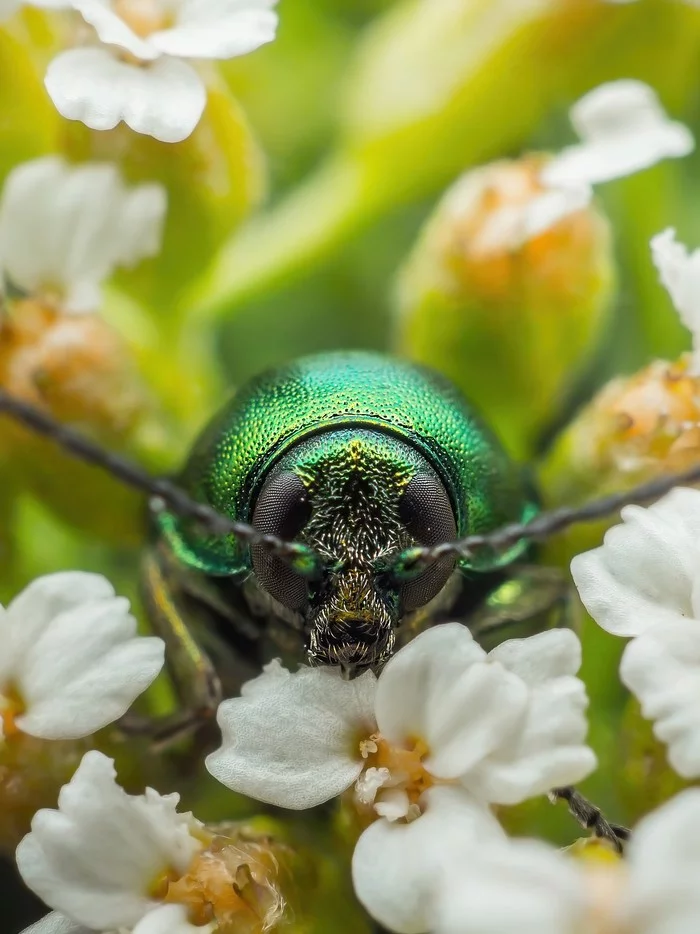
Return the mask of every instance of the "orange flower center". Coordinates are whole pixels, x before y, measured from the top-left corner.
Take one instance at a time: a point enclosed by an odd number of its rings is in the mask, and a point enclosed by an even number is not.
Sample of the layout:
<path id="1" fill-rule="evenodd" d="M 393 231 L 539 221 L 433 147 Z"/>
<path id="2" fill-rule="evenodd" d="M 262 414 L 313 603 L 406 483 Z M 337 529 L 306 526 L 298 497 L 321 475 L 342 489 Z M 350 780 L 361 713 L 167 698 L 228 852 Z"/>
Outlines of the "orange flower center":
<path id="1" fill-rule="evenodd" d="M 379 800 L 383 789 L 395 789 L 407 793 L 409 805 L 408 820 L 419 807 L 419 800 L 422 794 L 436 782 L 433 776 L 426 770 L 423 761 L 430 751 L 427 745 L 421 738 L 410 738 L 404 746 L 394 746 L 377 733 L 360 742 L 360 754 L 366 761 L 366 768 L 387 769 L 390 774 L 389 780 L 378 792 Z"/>
<path id="2" fill-rule="evenodd" d="M 6 740 L 20 733 L 21 731 L 16 722 L 17 717 L 24 713 L 26 707 L 19 693 L 16 689 L 9 687 L 0 694 L 0 723 L 2 727 L 2 737 Z"/>
<path id="3" fill-rule="evenodd" d="M 268 846 L 250 841 L 235 843 L 227 837 L 203 838 L 207 846 L 197 853 L 185 873 L 181 874 L 169 869 L 156 879 L 149 890 L 150 896 L 162 902 L 181 905 L 186 909 L 190 923 L 197 926 L 215 923 L 217 934 L 260 934 L 278 920 L 284 911 L 285 903 L 276 884 L 278 868 L 277 860 Z"/>

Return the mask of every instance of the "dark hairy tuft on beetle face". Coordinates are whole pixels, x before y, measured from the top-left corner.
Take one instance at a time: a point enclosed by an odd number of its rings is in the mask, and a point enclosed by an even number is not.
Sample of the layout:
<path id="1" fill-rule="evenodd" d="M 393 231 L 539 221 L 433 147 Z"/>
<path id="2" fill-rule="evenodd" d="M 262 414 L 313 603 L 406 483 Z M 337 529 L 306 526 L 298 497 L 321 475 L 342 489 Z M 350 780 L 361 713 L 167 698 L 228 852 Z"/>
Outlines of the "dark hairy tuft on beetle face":
<path id="1" fill-rule="evenodd" d="M 259 493 L 253 514 L 253 526 L 263 533 L 296 538 L 322 557 L 325 569 L 321 579 L 311 582 L 295 573 L 289 566 L 260 548 L 251 549 L 252 566 L 259 586 L 288 611 L 297 613 L 306 634 L 307 659 L 311 664 L 338 665 L 351 676 L 369 668 L 379 670 L 393 653 L 397 628 L 403 615 L 423 606 L 442 590 L 454 569 L 453 558 L 433 565 L 415 580 L 399 582 L 382 566 L 385 558 L 415 544 L 429 544 L 455 533 L 455 520 L 449 498 L 440 479 L 420 454 L 396 439 L 368 430 L 347 430 L 321 435 L 292 449 L 268 477 Z"/>

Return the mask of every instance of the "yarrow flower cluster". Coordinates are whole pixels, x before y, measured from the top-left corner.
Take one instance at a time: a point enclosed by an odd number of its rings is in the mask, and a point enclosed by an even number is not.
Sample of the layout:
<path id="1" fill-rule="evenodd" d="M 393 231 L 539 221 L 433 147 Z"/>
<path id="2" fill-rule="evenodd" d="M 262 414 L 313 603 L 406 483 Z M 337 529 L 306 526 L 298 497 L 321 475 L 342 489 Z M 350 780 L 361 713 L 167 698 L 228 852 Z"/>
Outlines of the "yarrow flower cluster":
<path id="1" fill-rule="evenodd" d="M 502 833 L 487 807 L 491 804 L 513 804 L 584 777 L 595 768 L 595 755 L 584 745 L 586 697 L 583 684 L 574 676 L 580 664 L 580 644 L 572 631 L 552 631 L 524 640 L 513 640 L 486 654 L 463 625 L 446 623 L 416 637 L 390 660 L 378 678 L 370 671 L 350 682 L 343 681 L 335 670 L 305 669 L 292 674 L 276 663 L 242 689 L 242 696 L 222 702 L 218 717 L 223 736 L 222 747 L 206 759 L 210 773 L 229 788 L 268 803 L 295 809 L 310 808 L 346 792 L 355 809 L 371 823 L 361 836 L 352 859 L 356 893 L 374 917 L 395 931 L 423 931 L 442 861 L 452 859 L 456 851 Z"/>

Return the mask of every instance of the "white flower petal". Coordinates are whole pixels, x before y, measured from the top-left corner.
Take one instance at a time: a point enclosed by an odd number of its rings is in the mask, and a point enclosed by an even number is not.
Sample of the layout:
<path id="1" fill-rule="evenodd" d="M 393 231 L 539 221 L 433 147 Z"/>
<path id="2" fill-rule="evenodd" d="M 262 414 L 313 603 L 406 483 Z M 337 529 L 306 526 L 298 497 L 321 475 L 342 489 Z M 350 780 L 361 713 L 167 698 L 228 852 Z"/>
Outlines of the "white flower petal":
<path id="1" fill-rule="evenodd" d="M 692 581 L 695 577 L 699 553 L 694 540 L 678 519 L 677 511 L 682 502 L 688 516 L 688 525 L 697 522 L 700 515 L 700 491 L 676 490 L 672 496 L 665 497 L 649 508 L 629 506 L 622 510 L 623 524 L 614 527 L 607 532 L 601 547 L 575 557 L 571 564 L 571 572 L 582 600 L 590 614 L 603 629 L 616 635 L 636 636 L 658 623 L 669 623 L 692 614 Z"/>
<path id="2" fill-rule="evenodd" d="M 555 186 L 567 186 L 608 181 L 649 167 L 666 158 L 683 157 L 694 149 L 694 140 L 691 132 L 685 125 L 670 120 L 665 113 L 656 94 L 649 86 L 634 80 L 619 80 L 600 86 L 586 95 L 574 105 L 571 111 L 572 124 L 582 140 L 581 144 L 566 148 L 543 168 L 542 177 L 545 184 Z"/>
<path id="3" fill-rule="evenodd" d="M 548 685 L 532 690 L 527 713 L 515 737 L 464 775 L 461 780 L 471 793 L 483 800 L 500 804 L 516 804 L 538 794 L 544 794 L 551 788 L 578 782 L 592 772 L 597 764 L 595 754 L 584 743 L 587 727 L 585 712 L 587 700 L 583 683 L 570 675 L 554 679 Z"/>
<path id="4" fill-rule="evenodd" d="M 241 688 L 241 696 L 246 697 L 252 696 L 259 692 L 264 692 L 269 690 L 276 691 L 282 687 L 281 682 L 285 681 L 293 677 L 292 673 L 282 666 L 280 659 L 273 659 L 267 664 L 263 666 L 262 673 L 256 677 L 244 683 Z"/>
<path id="5" fill-rule="evenodd" d="M 378 820 L 363 832 L 355 848 L 352 863 L 353 882 L 357 897 L 367 910 L 380 924 L 399 934 L 420 934 L 430 929 L 434 906 L 434 894 L 437 882 L 449 866 L 487 841 L 502 839 L 504 835 L 501 827 L 489 811 L 477 804 L 458 788 L 434 786 L 423 795 L 424 814 L 408 824 Z"/>
<path id="6" fill-rule="evenodd" d="M 700 250 L 695 250 L 691 255 L 683 244 L 676 242 L 674 229 L 668 229 L 651 239 L 652 257 L 662 283 L 668 291 L 682 322 L 692 334 L 694 349 L 694 373 L 700 368 L 700 302 Z"/>
<path id="7" fill-rule="evenodd" d="M 363 771 L 355 783 L 355 796 L 360 803 L 366 805 L 373 805 L 378 791 L 391 780 L 391 774 L 388 768 L 384 767 L 381 768 L 371 767 Z"/>
<path id="8" fill-rule="evenodd" d="M 655 627 L 633 641 L 626 647 L 620 666 L 621 679 L 640 701 L 643 717 L 654 721 L 654 734 L 668 746 L 669 761 L 677 772 L 688 779 L 700 776 L 700 622 L 681 620 L 674 623 L 665 623 Z"/>
<path id="9" fill-rule="evenodd" d="M 139 37 L 119 15 L 115 12 L 111 0 L 72 0 L 71 6 L 78 11 L 89 24 L 93 26 L 100 40 L 107 45 L 116 45 L 126 50 L 136 57 L 143 60 L 150 60 L 156 58 L 160 53 L 150 42 Z"/>
<path id="10" fill-rule="evenodd" d="M 504 934 L 516 931 L 520 934 L 577 934 L 585 929 L 585 889 L 584 880 L 575 863 L 544 843 L 528 840 L 513 840 L 479 848 L 473 855 L 455 863 L 443 879 L 435 902 L 432 929 L 436 934 Z"/>
<path id="11" fill-rule="evenodd" d="M 209 934 L 215 930 L 216 925 L 212 923 L 204 925 L 193 925 L 188 920 L 185 906 L 172 904 L 160 906 L 149 912 L 134 928 L 132 934 Z"/>
<path id="12" fill-rule="evenodd" d="M 398 788 L 384 790 L 380 800 L 376 801 L 374 808 L 376 813 L 380 816 L 391 822 L 405 818 L 409 812 L 410 802 L 407 792 Z"/>
<path id="13" fill-rule="evenodd" d="M 164 797 L 149 789 L 144 796 L 129 796 L 116 784 L 113 763 L 98 751 L 87 752 L 72 779 L 59 793 L 58 810 L 40 810 L 32 820 L 32 831 L 20 843 L 17 850 L 17 864 L 24 881 L 46 904 L 82 924 L 100 931 L 123 927 L 131 928 L 156 904 L 145 895 L 154 879 L 170 868 L 183 873 L 202 844 L 189 832 L 194 824 L 191 815 L 176 813 L 178 795 Z"/>
<path id="14" fill-rule="evenodd" d="M 85 926 L 78 925 L 56 912 L 52 912 L 22 931 L 22 934 L 93 934 Z"/>
<path id="15" fill-rule="evenodd" d="M 218 780 L 231 789 L 262 801 L 293 809 L 304 809 L 324 802 L 346 790 L 359 776 L 364 764 L 359 751 L 359 741 L 376 730 L 373 713 L 376 679 L 370 671 L 351 681 L 344 681 L 335 670 L 305 668 L 285 679 L 274 673 L 266 676 L 274 682 L 274 690 L 258 687 L 240 697 L 224 701 L 219 707 L 218 720 L 223 736 L 222 747 L 207 757 L 207 769 Z"/>
<path id="16" fill-rule="evenodd" d="M 84 48 L 65 51 L 52 60 L 47 71 L 45 82 L 49 94 L 61 115 L 69 119 L 78 120 L 95 130 L 112 129 L 122 120 L 136 132 L 152 136 L 163 142 L 178 142 L 189 136 L 198 123 L 206 103 L 206 90 L 196 71 L 185 62 L 172 58 L 163 58 L 141 67 L 119 60 L 106 48 Z"/>
<path id="17" fill-rule="evenodd" d="M 29 292 L 60 291 L 64 311 L 91 311 L 99 304 L 101 282 L 119 265 L 127 265 L 158 251 L 165 208 L 165 192 L 161 185 L 141 185 L 128 190 L 114 165 L 93 163 L 73 167 L 57 157 L 48 157 L 19 165 L 10 173 L 3 189 L 0 207 L 0 254 L 5 274 L 13 284 Z"/>
<path id="18" fill-rule="evenodd" d="M 114 589 L 108 580 L 101 575 L 83 572 L 60 572 L 37 578 L 22 591 L 9 605 L 6 612 L 0 618 L 0 628 L 3 650 L 0 654 L 0 683 L 13 673 L 21 659 L 25 657 L 54 619 L 62 613 L 77 609 L 86 604 L 115 598 Z"/>
<path id="19" fill-rule="evenodd" d="M 376 708 L 378 728 L 384 737 L 398 745 L 418 736 L 427 743 L 430 753 L 426 763 L 428 770 L 442 778 L 455 778 L 497 747 L 517 723 L 526 703 L 527 690 L 520 680 L 498 665 L 484 664 L 485 653 L 475 644 L 467 628 L 457 622 L 440 625 L 418 636 L 392 658 L 381 673 L 377 689 Z"/>
<path id="20" fill-rule="evenodd" d="M 18 670 L 16 682 L 28 710 L 16 719 L 18 727 L 25 732 L 46 739 L 76 738 L 93 733 L 122 716 L 141 693 L 155 680 L 164 663 L 164 642 L 158 637 L 138 637 L 136 629 L 136 621 L 128 612 L 128 601 L 117 598 L 109 601 L 94 602 L 59 615 L 31 648 Z"/>
<path id="21" fill-rule="evenodd" d="M 583 682 L 573 676 L 581 664 L 581 647 L 577 636 L 569 630 L 552 630 L 524 639 L 511 640 L 494 649 L 488 656 L 489 660 L 503 665 L 529 688 L 526 709 L 514 735 L 462 776 L 461 780 L 475 796 L 494 803 L 513 804 L 557 786 L 570 784 L 583 778 L 595 768 L 595 756 L 584 743 L 587 727 L 585 712 L 588 703 Z"/>
<path id="22" fill-rule="evenodd" d="M 185 0 L 176 25 L 170 29 L 153 33 L 148 42 L 162 53 L 175 56 L 214 59 L 226 59 L 246 54 L 275 39 L 279 16 L 269 8 L 273 4 L 243 3 L 238 0 Z"/>
<path id="23" fill-rule="evenodd" d="M 508 640 L 491 651 L 487 657 L 493 662 L 497 661 L 519 677 L 530 687 L 536 687 L 546 683 L 550 679 L 566 675 L 575 675 L 581 666 L 582 656 L 581 644 L 578 637 L 572 630 L 557 629 L 540 633 L 528 638 Z"/>
<path id="24" fill-rule="evenodd" d="M 693 934 L 697 931 L 700 914 L 700 888 L 697 881 L 700 870 L 700 790 L 690 789 L 679 794 L 646 817 L 636 826 L 626 853 L 629 872 L 628 889 L 620 910 L 620 928 L 652 934 Z"/>

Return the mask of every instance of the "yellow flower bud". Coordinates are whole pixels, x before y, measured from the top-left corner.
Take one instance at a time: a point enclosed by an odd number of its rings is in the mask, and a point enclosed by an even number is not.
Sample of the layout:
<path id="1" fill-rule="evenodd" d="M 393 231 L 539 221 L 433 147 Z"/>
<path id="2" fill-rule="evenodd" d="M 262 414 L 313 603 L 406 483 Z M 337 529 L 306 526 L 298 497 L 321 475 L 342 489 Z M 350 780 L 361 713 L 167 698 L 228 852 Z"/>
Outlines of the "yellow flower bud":
<path id="1" fill-rule="evenodd" d="M 677 362 L 656 361 L 634 375 L 612 379 L 561 435 L 543 469 L 543 486 L 552 504 L 577 503 L 587 498 L 630 487 L 656 476 L 684 470 L 700 459 L 700 376 L 691 374 L 689 355 L 684 355 Z"/>
<path id="2" fill-rule="evenodd" d="M 0 386 L 9 393 L 49 412 L 60 422 L 68 423 L 103 443 L 107 448 L 128 448 L 135 444 L 140 429 L 150 414 L 152 403 L 136 371 L 129 348 L 119 335 L 97 314 L 66 314 L 43 301 L 17 300 L 0 318 Z M 5 418 L 0 421 L 0 453 L 13 490 L 30 490 L 70 523 L 113 539 L 138 541 L 142 533 L 142 500 L 105 474 L 64 454 L 54 445 Z M 79 487 L 81 496 L 74 496 Z"/>
<path id="3" fill-rule="evenodd" d="M 399 351 L 450 376 L 497 427 L 510 449 L 523 456 L 529 453 L 542 429 L 554 415 L 577 370 L 598 339 L 613 288 L 613 271 L 608 223 L 596 208 L 586 204 L 585 192 L 562 192 L 545 190 L 539 177 L 547 157 L 533 154 L 516 161 L 501 161 L 466 174 L 450 189 L 434 213 L 399 279 L 396 340 Z"/>

